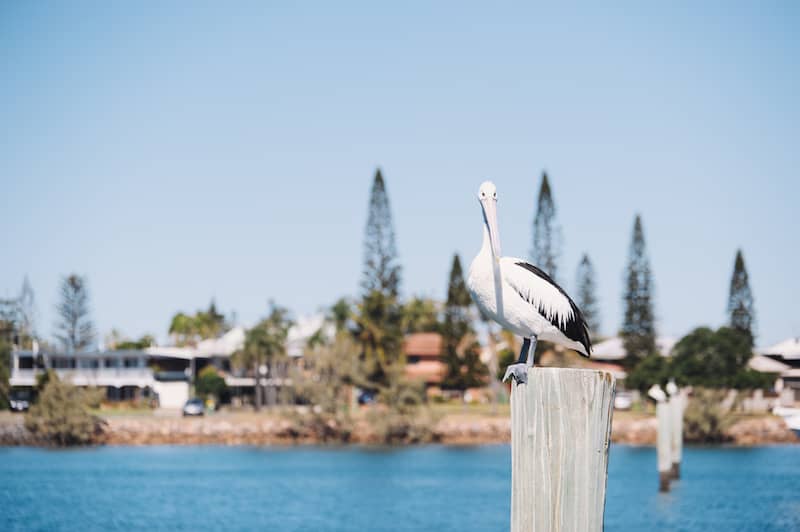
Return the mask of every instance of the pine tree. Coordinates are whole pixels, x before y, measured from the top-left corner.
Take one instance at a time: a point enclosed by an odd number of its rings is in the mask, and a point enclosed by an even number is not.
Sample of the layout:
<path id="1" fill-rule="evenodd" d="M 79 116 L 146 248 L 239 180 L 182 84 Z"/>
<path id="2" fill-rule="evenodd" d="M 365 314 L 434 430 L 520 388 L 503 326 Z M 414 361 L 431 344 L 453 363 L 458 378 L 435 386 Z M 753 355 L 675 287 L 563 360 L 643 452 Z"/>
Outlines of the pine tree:
<path id="1" fill-rule="evenodd" d="M 557 223 L 556 216 L 556 210 L 547 174 L 543 172 L 539 193 L 536 212 L 533 224 L 533 244 L 531 252 L 531 258 L 534 264 L 550 275 L 553 279 L 557 279 L 557 265 L 561 250 L 562 241 L 560 228 Z"/>
<path id="2" fill-rule="evenodd" d="M 595 273 L 594 268 L 588 254 L 584 254 L 579 264 L 577 271 L 577 303 L 583 314 L 591 334 L 596 337 L 600 330 L 600 314 L 596 294 Z"/>
<path id="3" fill-rule="evenodd" d="M 626 273 L 626 288 L 624 296 L 624 316 L 621 334 L 626 352 L 626 358 L 624 364 L 626 368 L 633 368 L 637 363 L 648 355 L 656 351 L 656 338 L 653 308 L 652 280 L 649 260 L 647 256 L 644 235 L 640 216 L 636 214 Z"/>
<path id="4" fill-rule="evenodd" d="M 55 335 L 67 353 L 79 352 L 88 349 L 96 338 L 93 324 L 89 316 L 89 296 L 87 282 L 84 277 L 72 274 L 62 280 L 61 291 L 61 299 L 56 308 L 60 320 L 57 324 L 57 328 L 60 332 Z"/>
<path id="5" fill-rule="evenodd" d="M 364 249 L 364 268 L 362 285 L 365 295 L 375 290 L 389 296 L 397 296 L 399 292 L 400 276 L 401 270 L 398 259 L 395 241 L 395 237 L 386 186 L 379 168 L 375 175 L 371 192 L 368 219 L 365 232 Z"/>
<path id="6" fill-rule="evenodd" d="M 379 168 L 375 175 L 371 192 L 368 220 L 365 232 L 364 249 L 364 269 L 362 283 L 363 296 L 354 319 L 356 326 L 355 335 L 362 347 L 362 372 L 368 380 L 364 387 L 372 386 L 373 391 L 389 387 L 392 376 L 401 374 L 392 368 L 402 362 L 402 309 L 398 299 L 401 269 L 398 260 L 390 208 L 384 180 Z"/>
<path id="7" fill-rule="evenodd" d="M 19 331 L 22 348 L 30 348 L 33 340 L 36 338 L 36 313 L 35 298 L 33 289 L 27 276 L 25 275 L 18 300 L 19 326 Z"/>
<path id="8" fill-rule="evenodd" d="M 727 309 L 730 316 L 730 327 L 745 334 L 748 338 L 751 346 L 754 344 L 755 321 L 755 316 L 754 299 L 749 284 L 749 279 L 741 250 L 737 250 L 730 286 L 729 296 Z"/>
<path id="9" fill-rule="evenodd" d="M 488 369 L 481 361 L 479 355 L 479 346 L 475 340 L 472 326 L 471 299 L 465 283 L 459 256 L 454 254 L 448 285 L 448 294 L 444 314 L 444 322 L 442 326 L 443 346 L 442 359 L 446 367 L 447 372 L 442 383 L 443 388 L 450 389 L 464 390 L 468 388 L 481 385 L 488 374 Z"/>
<path id="10" fill-rule="evenodd" d="M 409 334 L 423 332 L 434 332 L 438 331 L 440 327 L 439 318 L 439 306 L 437 302 L 432 299 L 421 297 L 413 297 L 402 306 L 402 329 L 404 334 Z"/>

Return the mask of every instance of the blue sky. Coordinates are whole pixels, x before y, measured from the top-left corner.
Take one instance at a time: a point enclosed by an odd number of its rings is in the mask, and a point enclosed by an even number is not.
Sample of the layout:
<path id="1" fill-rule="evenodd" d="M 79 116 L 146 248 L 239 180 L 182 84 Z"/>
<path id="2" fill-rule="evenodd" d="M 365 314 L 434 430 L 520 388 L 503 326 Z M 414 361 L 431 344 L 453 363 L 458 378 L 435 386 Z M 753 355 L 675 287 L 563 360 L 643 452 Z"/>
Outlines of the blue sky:
<path id="1" fill-rule="evenodd" d="M 469 262 L 480 245 L 481 218 L 475 194 L 482 179 L 491 178 L 498 185 L 500 233 L 505 254 L 527 257 L 535 198 L 542 169 L 550 175 L 564 239 L 560 278 L 570 290 L 581 252 L 589 252 L 597 270 L 604 333 L 614 333 L 620 324 L 623 270 L 635 212 L 642 214 L 654 274 L 659 332 L 679 336 L 699 324 L 722 325 L 735 249 L 742 246 L 756 300 L 760 345 L 800 333 L 798 203 L 800 196 L 800 76 L 798 68 L 800 9 L 796 3 L 616 3 L 616 7 L 445 3 L 235 3 L 235 7 L 201 4 L 17 2 L 0 6 L 0 223 L 3 227 L 0 296 L 14 296 L 27 273 L 35 289 L 41 333 L 51 336 L 59 279 L 73 271 L 89 276 L 94 319 L 103 334 L 113 326 L 134 337 L 148 331 L 164 338 L 171 314 L 205 307 L 213 296 L 221 309 L 250 324 L 265 313 L 269 298 L 306 314 L 358 290 L 369 184 L 378 165 L 387 179 L 403 268 L 403 294 L 443 297 L 452 252 Z"/>

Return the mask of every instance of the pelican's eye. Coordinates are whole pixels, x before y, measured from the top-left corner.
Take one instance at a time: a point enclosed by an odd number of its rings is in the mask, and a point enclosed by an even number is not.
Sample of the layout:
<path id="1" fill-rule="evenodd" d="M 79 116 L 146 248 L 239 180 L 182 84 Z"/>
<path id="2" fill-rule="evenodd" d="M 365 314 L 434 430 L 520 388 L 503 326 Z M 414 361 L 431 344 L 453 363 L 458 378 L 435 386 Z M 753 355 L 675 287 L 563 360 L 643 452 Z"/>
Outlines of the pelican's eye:
<path id="1" fill-rule="evenodd" d="M 481 196 L 484 197 L 485 197 L 485 192 L 481 192 Z"/>

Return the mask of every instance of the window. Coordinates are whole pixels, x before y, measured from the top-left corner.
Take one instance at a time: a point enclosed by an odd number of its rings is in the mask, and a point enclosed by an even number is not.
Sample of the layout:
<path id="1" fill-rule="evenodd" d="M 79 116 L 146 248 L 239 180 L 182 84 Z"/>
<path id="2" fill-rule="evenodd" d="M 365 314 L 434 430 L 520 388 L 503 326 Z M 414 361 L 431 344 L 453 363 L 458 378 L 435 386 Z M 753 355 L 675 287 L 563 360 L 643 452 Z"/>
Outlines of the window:
<path id="1" fill-rule="evenodd" d="M 52 359 L 52 367 L 56 369 L 70 369 L 75 368 L 75 359 L 73 358 L 58 357 Z"/>
<path id="2" fill-rule="evenodd" d="M 80 359 L 78 365 L 79 368 L 84 369 L 95 369 L 99 368 L 99 359 Z"/>
<path id="3" fill-rule="evenodd" d="M 135 368 L 139 367 L 139 360 L 136 358 L 127 358 L 127 356 L 124 360 L 124 367 L 127 368 Z"/>

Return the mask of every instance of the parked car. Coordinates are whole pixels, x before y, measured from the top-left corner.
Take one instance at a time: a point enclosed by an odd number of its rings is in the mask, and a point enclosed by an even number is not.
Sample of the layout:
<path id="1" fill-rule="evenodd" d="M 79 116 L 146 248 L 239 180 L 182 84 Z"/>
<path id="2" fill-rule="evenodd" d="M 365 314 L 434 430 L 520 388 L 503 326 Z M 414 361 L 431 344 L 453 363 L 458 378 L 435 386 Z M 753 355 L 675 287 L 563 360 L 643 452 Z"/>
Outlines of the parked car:
<path id="1" fill-rule="evenodd" d="M 16 412 L 24 412 L 28 410 L 30 406 L 31 400 L 31 396 L 30 392 L 24 391 L 12 391 L 9 398 L 9 402 L 10 410 Z"/>
<path id="2" fill-rule="evenodd" d="M 618 410 L 627 410 L 631 408 L 633 401 L 633 397 L 631 393 L 625 391 L 621 391 L 616 393 L 614 401 L 614 408 Z"/>
<path id="3" fill-rule="evenodd" d="M 184 416 L 204 416 L 204 404 L 202 400 L 198 398 L 192 398 L 187 401 L 184 406 L 182 412 Z"/>

